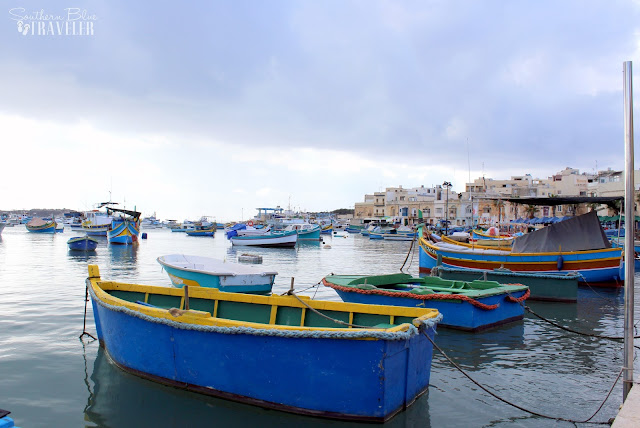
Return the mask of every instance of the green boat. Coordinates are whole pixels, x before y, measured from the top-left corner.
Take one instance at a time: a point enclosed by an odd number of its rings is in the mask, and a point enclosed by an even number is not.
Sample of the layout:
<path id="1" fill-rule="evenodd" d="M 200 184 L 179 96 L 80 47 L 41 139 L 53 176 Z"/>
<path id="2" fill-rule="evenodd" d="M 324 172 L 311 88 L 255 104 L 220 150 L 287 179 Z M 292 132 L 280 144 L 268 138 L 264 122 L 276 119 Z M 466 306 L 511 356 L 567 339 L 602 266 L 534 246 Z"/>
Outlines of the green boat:
<path id="1" fill-rule="evenodd" d="M 524 314 L 523 301 L 530 295 L 528 287 L 520 284 L 504 285 L 494 281 L 474 281 L 470 282 L 447 280 L 437 277 L 424 277 L 420 278 L 401 273 L 402 274 L 372 275 L 331 275 L 323 278 L 323 284 L 334 289 L 345 302 L 382 305 L 389 305 L 415 307 L 427 307 L 437 309 L 443 316 L 440 326 L 472 331 L 482 330 L 494 326 L 522 319 Z"/>
<path id="2" fill-rule="evenodd" d="M 578 273 L 573 272 L 556 274 L 548 273 L 515 272 L 508 269 L 500 268 L 489 270 L 477 270 L 459 269 L 442 266 L 437 266 L 432 269 L 432 274 L 440 278 L 450 280 L 472 281 L 477 279 L 481 279 L 487 281 L 495 281 L 502 284 L 513 283 L 518 283 L 528 286 L 530 291 L 530 295 L 529 299 L 534 300 L 564 302 L 574 303 L 577 301 L 578 283 L 581 277 Z"/>

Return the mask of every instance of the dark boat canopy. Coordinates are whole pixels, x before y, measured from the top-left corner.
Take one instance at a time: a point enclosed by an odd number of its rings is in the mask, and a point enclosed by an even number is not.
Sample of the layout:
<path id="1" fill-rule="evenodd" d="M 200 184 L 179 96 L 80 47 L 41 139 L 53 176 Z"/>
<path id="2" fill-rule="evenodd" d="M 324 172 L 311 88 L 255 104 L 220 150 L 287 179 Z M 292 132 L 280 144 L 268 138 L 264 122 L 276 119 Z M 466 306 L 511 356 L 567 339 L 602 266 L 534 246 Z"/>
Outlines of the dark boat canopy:
<path id="1" fill-rule="evenodd" d="M 109 214 L 116 213 L 120 213 L 131 216 L 132 217 L 137 220 L 141 215 L 141 213 L 136 211 L 126 210 L 124 209 L 107 207 L 107 213 Z"/>
<path id="2" fill-rule="evenodd" d="M 611 204 L 617 201 L 621 201 L 625 198 L 622 196 L 600 197 L 572 196 L 568 196 L 564 197 L 552 197 L 548 198 L 538 197 L 523 198 L 511 197 L 485 197 L 473 198 L 475 199 L 498 200 L 519 204 L 542 206 L 567 205 L 588 203 L 607 204 Z"/>
<path id="3" fill-rule="evenodd" d="M 605 234 L 595 211 L 592 211 L 586 214 L 570 218 L 559 223 L 556 223 L 544 228 L 524 235 L 514 239 L 512 253 L 553 252 L 567 252 L 611 248 L 611 245 Z"/>

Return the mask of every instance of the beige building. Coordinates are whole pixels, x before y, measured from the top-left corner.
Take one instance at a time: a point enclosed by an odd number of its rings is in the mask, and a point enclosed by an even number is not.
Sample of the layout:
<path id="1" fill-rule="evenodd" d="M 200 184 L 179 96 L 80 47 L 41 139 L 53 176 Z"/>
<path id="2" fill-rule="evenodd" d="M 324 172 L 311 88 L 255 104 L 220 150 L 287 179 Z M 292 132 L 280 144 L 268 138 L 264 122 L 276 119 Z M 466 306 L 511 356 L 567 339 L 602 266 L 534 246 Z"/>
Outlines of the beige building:
<path id="1" fill-rule="evenodd" d="M 624 196 L 624 183 L 623 172 L 610 170 L 594 173 L 581 173 L 576 169 L 568 167 L 546 179 L 535 178 L 528 174 L 503 180 L 481 177 L 465 185 L 464 193 L 457 193 L 444 184 L 431 187 L 422 186 L 413 188 L 389 187 L 382 191 L 366 195 L 363 202 L 356 203 L 353 224 L 362 224 L 372 220 L 385 218 L 388 220 L 410 225 L 422 222 L 434 225 L 441 223 L 445 218 L 449 220 L 450 227 L 477 224 L 493 224 L 530 216 L 532 214 L 528 207 L 499 200 L 500 197 L 516 198 L 521 197 L 586 196 Z M 536 217 L 575 215 L 587 212 L 592 207 L 580 206 L 538 206 L 535 211 Z M 640 171 L 635 172 L 635 189 L 640 191 Z M 599 215 L 612 215 L 611 211 L 602 205 L 599 210 Z M 640 204 L 636 197 L 636 206 Z"/>

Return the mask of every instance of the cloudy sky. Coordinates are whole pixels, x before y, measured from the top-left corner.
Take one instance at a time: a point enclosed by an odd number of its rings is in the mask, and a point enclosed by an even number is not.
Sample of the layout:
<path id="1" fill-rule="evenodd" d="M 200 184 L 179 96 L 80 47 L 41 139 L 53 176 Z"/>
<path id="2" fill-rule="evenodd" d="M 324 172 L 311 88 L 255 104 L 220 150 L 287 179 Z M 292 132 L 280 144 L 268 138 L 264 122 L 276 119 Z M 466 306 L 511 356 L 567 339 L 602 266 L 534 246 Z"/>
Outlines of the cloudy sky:
<path id="1" fill-rule="evenodd" d="M 462 191 L 469 177 L 505 178 L 528 173 L 543 179 L 568 166 L 585 171 L 624 167 L 622 63 L 634 60 L 636 86 L 640 85 L 640 1 L 567 1 L 290 0 L 235 0 L 130 2 L 121 0 L 4 0 L 5 18 L 0 24 L 0 138 L 2 142 L 2 179 L 0 183 L 0 209 L 69 208 L 84 210 L 108 198 L 160 218 L 182 219 L 210 215 L 221 221 L 254 216 L 256 207 L 280 206 L 313 211 L 352 207 L 366 194 L 392 186 L 430 186 L 451 180 L 454 190 Z M 67 35 L 82 24 L 94 34 Z"/>

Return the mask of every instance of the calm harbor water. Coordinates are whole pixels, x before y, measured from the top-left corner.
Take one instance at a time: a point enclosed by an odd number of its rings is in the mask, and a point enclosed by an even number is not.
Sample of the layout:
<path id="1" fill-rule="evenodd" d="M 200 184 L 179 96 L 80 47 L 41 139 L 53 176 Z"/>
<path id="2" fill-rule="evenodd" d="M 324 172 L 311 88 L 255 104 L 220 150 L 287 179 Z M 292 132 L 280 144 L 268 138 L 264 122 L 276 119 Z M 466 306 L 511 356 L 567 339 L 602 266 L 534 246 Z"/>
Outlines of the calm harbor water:
<path id="1" fill-rule="evenodd" d="M 263 266 L 278 270 L 274 292 L 285 293 L 293 276 L 297 291 L 315 285 L 328 273 L 396 273 L 406 258 L 410 242 L 372 241 L 362 236 L 325 237 L 330 249 L 318 242 L 309 242 L 292 249 L 236 249 L 219 230 L 215 238 L 191 237 L 164 229 L 147 230 L 148 238 L 136 246 L 108 246 L 105 239 L 92 254 L 69 252 L 65 241 L 80 234 L 65 228 L 65 233 L 52 235 L 29 234 L 22 225 L 3 230 L 0 242 L 0 408 L 10 409 L 18 427 L 87 427 L 314 426 L 354 427 L 360 424 L 297 416 L 217 399 L 159 385 L 126 373 L 113 366 L 95 341 L 77 339 L 82 331 L 87 264 L 98 264 L 103 278 L 127 282 L 171 286 L 156 257 L 173 253 L 193 254 L 236 261 L 238 255 L 246 251 L 264 256 Z M 539 413 L 577 420 L 587 419 L 597 408 L 609 390 L 622 365 L 622 343 L 572 334 L 558 329 L 528 314 L 524 320 L 477 334 L 439 329 L 435 342 L 474 378 L 503 398 Z M 477 388 L 434 350 L 430 389 L 410 408 L 383 426 L 393 427 L 575 426 L 573 423 L 538 418 L 502 403 Z M 527 302 L 535 312 L 575 330 L 622 337 L 623 315 L 623 291 L 583 288 L 577 304 Z M 621 380 L 594 422 L 606 421 L 616 415 L 622 397 Z M 320 286 L 304 293 L 320 299 L 340 300 L 332 290 Z M 409 273 L 418 274 L 418 250 L 407 261 Z M 90 302 L 86 330 L 95 335 Z M 283 376 L 296 376 L 283 367 Z M 640 306 L 636 305 L 636 319 L 640 319 Z"/>

